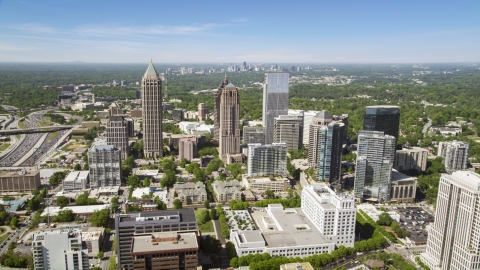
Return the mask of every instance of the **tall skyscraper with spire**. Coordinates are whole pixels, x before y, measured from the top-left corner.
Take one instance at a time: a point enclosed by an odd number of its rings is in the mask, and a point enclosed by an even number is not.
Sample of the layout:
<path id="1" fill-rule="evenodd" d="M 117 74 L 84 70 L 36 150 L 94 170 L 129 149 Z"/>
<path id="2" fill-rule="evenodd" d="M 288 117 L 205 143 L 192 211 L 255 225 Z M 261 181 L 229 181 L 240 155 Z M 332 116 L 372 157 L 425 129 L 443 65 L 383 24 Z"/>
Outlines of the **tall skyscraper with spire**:
<path id="1" fill-rule="evenodd" d="M 145 73 L 142 78 L 142 103 L 143 131 L 144 157 L 159 158 L 163 156 L 162 120 L 163 113 L 162 104 L 162 82 L 151 60 L 149 65 Z"/>
<path id="2" fill-rule="evenodd" d="M 237 88 L 225 78 L 225 79 L 220 86 L 215 96 L 214 107 L 215 105 L 214 127 L 215 137 L 218 138 L 219 144 L 219 154 L 222 160 L 226 161 L 227 154 L 235 154 L 240 153 L 240 127 L 239 112 L 240 102 Z"/>
<path id="3" fill-rule="evenodd" d="M 263 110 L 262 117 L 263 125 L 266 129 L 265 140 L 265 144 L 270 144 L 273 142 L 274 132 L 274 119 L 282 115 L 288 115 L 289 86 L 289 73 L 266 73 L 265 78 L 265 82 L 263 90 Z"/>

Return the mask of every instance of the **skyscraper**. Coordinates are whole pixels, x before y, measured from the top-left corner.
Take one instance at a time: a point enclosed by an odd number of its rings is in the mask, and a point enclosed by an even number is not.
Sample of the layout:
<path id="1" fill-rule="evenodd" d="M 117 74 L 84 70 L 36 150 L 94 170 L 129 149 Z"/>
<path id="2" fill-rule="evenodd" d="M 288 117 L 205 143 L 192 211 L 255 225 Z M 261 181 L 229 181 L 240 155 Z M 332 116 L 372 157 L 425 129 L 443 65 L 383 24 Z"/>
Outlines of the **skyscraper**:
<path id="1" fill-rule="evenodd" d="M 157 158 L 161 158 L 163 155 L 162 121 L 163 110 L 162 103 L 162 91 L 161 80 L 152 62 L 151 61 L 142 79 L 142 101 L 143 133 L 144 153 L 144 157 Z"/>
<path id="2" fill-rule="evenodd" d="M 274 117 L 273 137 L 274 135 L 273 143 L 286 143 L 288 150 L 297 150 L 302 147 L 303 129 L 303 117 L 299 116 L 285 115 L 281 115 L 275 118 Z"/>
<path id="3" fill-rule="evenodd" d="M 328 111 L 324 110 L 319 112 L 311 119 L 311 123 L 309 125 L 309 134 L 308 139 L 309 137 L 308 148 L 308 161 L 310 167 L 316 167 L 318 160 L 318 139 L 320 128 L 328 125 L 333 122 L 333 117 Z M 305 113 L 304 116 L 305 118 Z"/>
<path id="4" fill-rule="evenodd" d="M 342 143 L 345 130 L 345 125 L 340 122 L 334 121 L 326 126 L 321 126 L 318 131 L 317 146 L 317 161 L 316 165 L 317 171 L 317 179 L 323 181 L 327 181 L 331 183 L 339 181 L 341 176 Z"/>
<path id="5" fill-rule="evenodd" d="M 248 144 L 248 155 L 247 176 L 274 176 L 278 175 L 282 176 L 286 176 L 287 172 L 287 147 L 285 143 L 274 143 L 270 145 L 262 145 L 258 143 L 256 144 Z"/>
<path id="6" fill-rule="evenodd" d="M 447 270 L 454 269 L 459 270 L 480 269 L 480 216 L 478 215 L 480 207 L 480 175 L 476 173 L 467 171 L 458 171 L 451 174 L 453 175 L 442 174 L 440 179 L 434 224 L 430 226 L 427 242 L 426 252 L 421 254 L 422 260 L 430 269 L 438 269 Z"/>
<path id="7" fill-rule="evenodd" d="M 442 162 L 447 170 L 449 171 L 462 170 L 467 168 L 468 154 L 470 144 L 465 142 L 455 140 L 450 142 L 440 142 L 438 149 L 438 156 L 442 156 Z"/>
<path id="8" fill-rule="evenodd" d="M 400 107 L 396 106 L 381 105 L 377 106 L 367 106 L 365 111 L 364 118 L 363 130 L 370 131 L 380 131 L 385 133 L 385 135 L 389 135 L 393 136 L 398 139 L 399 130 L 400 114 Z"/>
<path id="9" fill-rule="evenodd" d="M 90 175 L 90 187 L 93 188 L 108 186 L 120 186 L 121 184 L 122 173 L 121 164 L 121 151 L 112 145 L 100 145 L 96 146 L 94 145 L 88 152 L 88 160 Z"/>
<path id="10" fill-rule="evenodd" d="M 256 143 L 265 144 L 265 127 L 251 126 L 247 126 L 243 127 L 243 144 L 247 144 Z"/>
<path id="11" fill-rule="evenodd" d="M 225 162 L 228 154 L 235 154 L 240 153 L 240 126 L 239 113 L 240 101 L 237 88 L 225 78 L 218 91 L 215 96 L 215 110 L 214 133 L 218 136 L 219 146 L 219 154 L 221 158 Z"/>
<path id="12" fill-rule="evenodd" d="M 273 135 L 274 119 L 279 116 L 288 114 L 289 86 L 289 73 L 266 73 L 265 78 L 265 83 L 263 89 L 263 110 L 262 117 L 263 125 L 266 129 L 265 144 L 271 144 L 273 141 Z"/>
<path id="13" fill-rule="evenodd" d="M 354 193 L 356 198 L 384 202 L 390 200 L 391 178 L 391 172 L 395 155 L 395 137 L 383 133 L 378 131 L 366 131 L 360 130 L 358 137 L 358 145 L 356 167 L 354 186 Z"/>
<path id="14" fill-rule="evenodd" d="M 107 126 L 106 132 L 107 134 L 107 144 L 112 145 L 116 148 L 120 149 L 121 153 L 122 159 L 126 159 L 130 154 L 130 148 L 128 140 L 128 127 L 127 129 L 128 122 L 124 117 L 119 115 L 110 116 L 110 120 Z"/>

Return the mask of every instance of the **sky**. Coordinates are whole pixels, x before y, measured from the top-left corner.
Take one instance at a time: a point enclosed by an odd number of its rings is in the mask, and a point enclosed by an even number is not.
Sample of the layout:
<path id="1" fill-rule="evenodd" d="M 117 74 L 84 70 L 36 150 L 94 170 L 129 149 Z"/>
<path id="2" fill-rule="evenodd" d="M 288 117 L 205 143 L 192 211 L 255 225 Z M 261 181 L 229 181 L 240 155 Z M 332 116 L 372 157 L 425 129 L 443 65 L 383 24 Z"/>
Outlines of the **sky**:
<path id="1" fill-rule="evenodd" d="M 245 0 L 239 1 L 191 0 L 158 1 L 56 0 L 0 0 L 0 62 L 67 62 L 78 61 L 96 63 L 141 63 L 151 61 L 165 63 L 299 63 L 425 63 L 448 62 L 480 62 L 480 1 L 406 0 L 399 1 L 339 0 L 289 1 Z"/>

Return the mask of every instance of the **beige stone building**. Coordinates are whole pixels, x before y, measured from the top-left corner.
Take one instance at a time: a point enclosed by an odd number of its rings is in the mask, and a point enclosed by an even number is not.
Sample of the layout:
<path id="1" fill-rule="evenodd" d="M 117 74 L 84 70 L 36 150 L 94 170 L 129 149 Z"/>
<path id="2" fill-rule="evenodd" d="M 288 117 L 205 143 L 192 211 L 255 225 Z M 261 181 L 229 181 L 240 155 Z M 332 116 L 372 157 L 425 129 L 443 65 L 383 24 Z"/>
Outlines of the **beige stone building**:
<path id="1" fill-rule="evenodd" d="M 151 61 L 142 79 L 142 105 L 143 127 L 144 157 L 159 158 L 163 157 L 162 119 L 163 112 L 162 101 L 162 93 L 161 80 L 152 62 Z"/>

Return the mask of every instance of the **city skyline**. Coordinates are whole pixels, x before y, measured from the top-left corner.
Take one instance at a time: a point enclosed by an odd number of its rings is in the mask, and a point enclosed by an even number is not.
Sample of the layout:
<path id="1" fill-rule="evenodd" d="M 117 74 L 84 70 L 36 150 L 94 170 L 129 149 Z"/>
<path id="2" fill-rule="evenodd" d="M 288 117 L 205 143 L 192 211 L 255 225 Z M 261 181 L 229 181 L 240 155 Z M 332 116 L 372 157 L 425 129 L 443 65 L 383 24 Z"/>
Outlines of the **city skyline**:
<path id="1" fill-rule="evenodd" d="M 155 58 L 157 62 L 170 63 L 187 62 L 198 63 L 202 62 L 219 63 L 227 62 L 324 63 L 399 63 L 468 62 L 480 61 L 480 53 L 477 49 L 480 43 L 480 22 L 477 13 L 480 3 L 474 1 L 421 3 L 411 1 L 382 3 L 372 2 L 324 2 L 304 1 L 294 4 L 283 2 L 273 4 L 253 2 L 230 3 L 218 2 L 189 2 L 184 4 L 146 1 L 119 4 L 111 1 L 94 2 L 90 1 L 75 2 L 61 1 L 7 1 L 0 1 L 0 58 L 2 62 L 70 62 L 75 61 L 109 63 L 138 63 L 143 59 Z M 157 11 L 162 16 L 142 16 L 145 6 Z M 229 17 L 224 19 L 217 15 L 229 11 Z M 221 43 L 220 39 L 234 40 L 234 43 Z"/>

